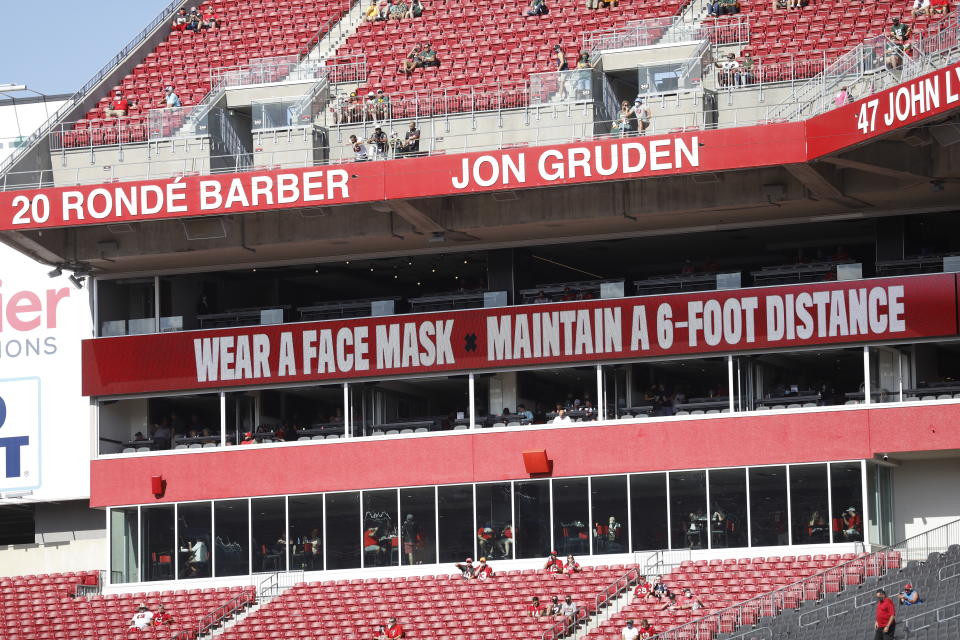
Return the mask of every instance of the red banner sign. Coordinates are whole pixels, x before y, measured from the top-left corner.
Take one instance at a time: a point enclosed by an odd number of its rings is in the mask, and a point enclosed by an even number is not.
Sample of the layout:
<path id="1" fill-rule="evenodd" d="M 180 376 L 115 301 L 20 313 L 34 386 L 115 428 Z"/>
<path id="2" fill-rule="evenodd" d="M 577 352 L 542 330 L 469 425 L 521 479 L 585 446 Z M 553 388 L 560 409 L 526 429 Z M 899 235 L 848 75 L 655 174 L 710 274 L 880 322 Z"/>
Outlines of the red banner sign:
<path id="1" fill-rule="evenodd" d="M 810 160 L 862 143 L 879 136 L 960 107 L 960 62 L 922 76 L 812 118 L 806 122 L 807 154 Z"/>
<path id="2" fill-rule="evenodd" d="M 765 349 L 789 349 L 801 346 L 911 339 L 957 334 L 957 283 L 953 274 L 923 276 L 523 306 L 150 335 L 86 340 L 83 345 L 83 394 L 91 396 L 406 375 L 660 356 Z"/>
<path id="3" fill-rule="evenodd" d="M 380 162 L 366 162 L 263 172 L 203 176 L 26 191 L 0 192 L 0 231 L 131 222 L 332 205 L 562 185 L 765 166 L 805 161 L 802 123 L 787 123 L 756 129 L 728 129 L 645 138 L 608 139 L 546 147 L 533 147 Z M 777 139 L 777 145 L 769 145 L 770 135 Z"/>

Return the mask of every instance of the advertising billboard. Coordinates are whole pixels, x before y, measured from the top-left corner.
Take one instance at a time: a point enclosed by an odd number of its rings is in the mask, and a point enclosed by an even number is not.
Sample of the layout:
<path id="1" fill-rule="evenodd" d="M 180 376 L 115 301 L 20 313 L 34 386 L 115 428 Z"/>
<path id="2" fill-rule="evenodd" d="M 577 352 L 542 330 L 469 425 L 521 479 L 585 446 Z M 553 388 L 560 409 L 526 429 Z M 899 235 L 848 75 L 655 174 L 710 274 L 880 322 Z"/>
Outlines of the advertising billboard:
<path id="1" fill-rule="evenodd" d="M 35 262 L 4 245 L 0 245 L 0 501 L 26 499 L 32 502 L 77 499 L 89 497 L 89 465 L 92 447 L 92 424 L 88 401 L 81 394 L 81 340 L 91 335 L 92 325 L 88 292 L 74 287 L 65 275 L 49 277 L 50 267 Z"/>

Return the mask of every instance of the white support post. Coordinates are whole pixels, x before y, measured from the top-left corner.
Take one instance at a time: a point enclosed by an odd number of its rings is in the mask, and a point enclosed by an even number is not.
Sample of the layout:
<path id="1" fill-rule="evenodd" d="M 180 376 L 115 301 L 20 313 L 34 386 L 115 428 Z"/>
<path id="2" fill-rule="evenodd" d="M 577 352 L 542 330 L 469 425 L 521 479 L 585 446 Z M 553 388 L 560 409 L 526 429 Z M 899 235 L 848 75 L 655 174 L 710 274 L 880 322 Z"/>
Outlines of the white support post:
<path id="1" fill-rule="evenodd" d="M 220 447 L 226 447 L 226 423 L 227 419 L 226 404 L 226 394 L 222 389 L 219 395 L 220 403 Z"/>
<path id="2" fill-rule="evenodd" d="M 728 369 L 728 397 L 729 403 L 728 402 L 729 413 L 735 413 L 735 398 L 736 394 L 734 392 L 734 372 L 733 359 L 732 355 L 728 355 L 727 359 Z"/>
<path id="3" fill-rule="evenodd" d="M 596 380 L 597 414 L 598 420 L 606 420 L 606 403 L 604 395 L 603 374 L 602 365 L 598 364 L 596 366 Z"/>
<path id="4" fill-rule="evenodd" d="M 468 406 L 469 429 L 473 429 L 476 428 L 476 422 L 475 385 L 475 377 L 473 373 L 468 374 L 468 400 L 469 408 Z"/>
<path id="5" fill-rule="evenodd" d="M 352 437 L 352 419 L 349 394 L 349 385 L 345 381 L 342 386 L 343 390 L 344 437 Z"/>
<path id="6" fill-rule="evenodd" d="M 869 533 L 870 528 L 869 524 L 871 513 L 871 506 L 868 499 L 867 480 L 867 460 L 860 460 L 861 470 L 861 500 L 862 508 L 861 527 L 863 534 L 863 542 L 865 547 L 871 544 Z M 878 518 L 878 531 L 881 525 Z M 879 482 L 876 490 L 879 492 Z"/>
<path id="7" fill-rule="evenodd" d="M 870 363 L 869 346 L 863 345 L 863 377 L 864 399 L 864 404 L 868 405 L 871 404 L 870 367 Z"/>

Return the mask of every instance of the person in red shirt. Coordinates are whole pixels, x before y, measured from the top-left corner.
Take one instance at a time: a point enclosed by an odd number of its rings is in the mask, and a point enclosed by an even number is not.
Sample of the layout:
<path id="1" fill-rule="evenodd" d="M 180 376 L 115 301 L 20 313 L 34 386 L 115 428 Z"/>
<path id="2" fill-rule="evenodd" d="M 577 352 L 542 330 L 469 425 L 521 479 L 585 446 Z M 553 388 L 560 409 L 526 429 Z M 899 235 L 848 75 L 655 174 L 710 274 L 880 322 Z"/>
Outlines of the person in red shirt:
<path id="1" fill-rule="evenodd" d="M 634 598 L 646 598 L 651 595 L 652 588 L 651 584 L 646 580 L 646 576 L 640 576 L 639 581 L 634 590 Z"/>
<path id="2" fill-rule="evenodd" d="M 574 555 L 568 555 L 566 562 L 563 567 L 563 574 L 571 574 L 578 573 L 582 572 L 582 568 L 575 560 Z"/>
<path id="3" fill-rule="evenodd" d="M 895 607 L 893 601 L 889 598 L 884 590 L 880 589 L 875 592 L 877 603 L 875 621 L 875 640 L 889 640 L 894 638 L 896 624 L 895 611 Z"/>
<path id="4" fill-rule="evenodd" d="M 533 617 L 542 617 L 545 613 L 545 608 L 541 604 L 538 597 L 534 596 L 532 599 L 531 603 L 528 607 L 529 614 Z"/>
<path id="5" fill-rule="evenodd" d="M 385 638 L 388 640 L 397 640 L 404 637 L 405 633 L 403 627 L 398 623 L 396 618 L 391 617 L 388 622 L 385 628 Z"/>
<path id="6" fill-rule="evenodd" d="M 240 444 L 243 445 L 251 445 L 256 444 L 256 440 L 252 432 L 245 432 L 243 439 Z"/>
<path id="7" fill-rule="evenodd" d="M 492 566 L 488 565 L 485 557 L 481 557 L 475 571 L 474 577 L 477 579 L 484 580 L 493 577 L 494 573 Z"/>
<path id="8" fill-rule="evenodd" d="M 549 573 L 562 573 L 563 569 L 563 562 L 558 559 L 556 551 L 551 551 L 549 556 L 543 568 Z"/>
<path id="9" fill-rule="evenodd" d="M 104 115 L 108 118 L 115 117 L 121 117 L 126 116 L 131 105 L 129 100 L 125 97 L 121 91 L 116 91 L 112 100 L 104 111 Z"/>
<path id="10" fill-rule="evenodd" d="M 478 543 L 478 549 L 485 555 L 492 555 L 494 548 L 494 542 L 495 536 L 493 528 L 489 526 L 484 526 L 479 528 L 477 533 Z"/>
<path id="11" fill-rule="evenodd" d="M 153 617 L 153 626 L 160 626 L 173 624 L 174 620 L 173 616 L 165 611 L 164 605 L 160 604 Z"/>
<path id="12" fill-rule="evenodd" d="M 639 627 L 638 628 L 639 633 L 638 638 L 640 640 L 646 640 L 654 637 L 658 633 L 655 629 L 646 618 L 642 619 Z"/>

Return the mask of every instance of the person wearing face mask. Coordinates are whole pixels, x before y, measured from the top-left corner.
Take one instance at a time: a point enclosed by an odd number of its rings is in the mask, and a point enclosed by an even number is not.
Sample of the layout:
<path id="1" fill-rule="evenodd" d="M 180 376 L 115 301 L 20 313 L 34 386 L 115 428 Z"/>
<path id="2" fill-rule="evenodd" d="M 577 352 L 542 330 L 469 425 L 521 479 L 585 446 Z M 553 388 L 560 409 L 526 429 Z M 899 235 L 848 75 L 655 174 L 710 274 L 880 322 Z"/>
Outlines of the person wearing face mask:
<path id="1" fill-rule="evenodd" d="M 623 640 L 637 640 L 639 636 L 639 630 L 634 626 L 634 622 L 631 618 L 626 621 L 626 626 L 622 630 L 621 635 Z"/>

